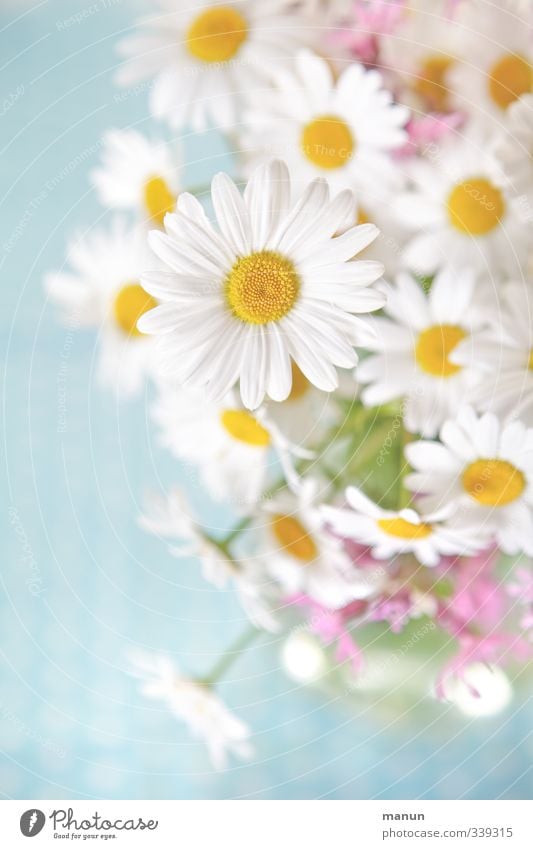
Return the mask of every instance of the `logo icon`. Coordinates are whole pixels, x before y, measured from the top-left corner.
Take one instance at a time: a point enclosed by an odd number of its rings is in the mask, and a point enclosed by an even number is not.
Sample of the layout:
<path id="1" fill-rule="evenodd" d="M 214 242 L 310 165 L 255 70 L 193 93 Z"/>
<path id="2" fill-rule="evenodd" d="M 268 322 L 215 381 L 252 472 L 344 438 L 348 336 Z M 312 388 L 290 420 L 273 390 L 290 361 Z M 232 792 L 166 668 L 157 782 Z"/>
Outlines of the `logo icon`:
<path id="1" fill-rule="evenodd" d="M 23 813 L 20 819 L 20 829 L 23 835 L 27 837 L 33 837 L 40 833 L 45 824 L 46 818 L 44 813 L 38 809 L 30 809 Z"/>

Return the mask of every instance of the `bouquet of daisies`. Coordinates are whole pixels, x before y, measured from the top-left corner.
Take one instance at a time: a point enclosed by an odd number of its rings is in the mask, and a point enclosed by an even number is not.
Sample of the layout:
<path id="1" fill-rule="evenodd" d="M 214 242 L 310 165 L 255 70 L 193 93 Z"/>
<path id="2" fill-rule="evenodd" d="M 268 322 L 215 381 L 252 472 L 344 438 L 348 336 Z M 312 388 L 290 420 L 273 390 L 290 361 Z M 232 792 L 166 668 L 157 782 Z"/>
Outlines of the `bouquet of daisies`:
<path id="1" fill-rule="evenodd" d="M 528 245 L 533 220 L 531 8 L 527 0 L 430 0 L 231 0 L 227 2 L 154 0 L 152 10 L 118 49 L 124 58 L 117 84 L 131 88 L 147 84 L 150 114 L 172 130 L 172 140 L 117 128 L 106 134 L 92 183 L 107 213 L 105 224 L 70 243 L 67 269 L 47 276 L 47 292 L 75 322 L 98 328 L 99 377 L 123 396 L 139 395 L 148 379 L 153 385 L 149 412 L 158 438 L 172 456 L 193 468 L 207 495 L 231 508 L 236 521 L 225 536 L 214 534 L 193 512 L 179 487 L 149 496 L 141 525 L 167 542 L 173 556 L 197 557 L 207 581 L 236 590 L 251 627 L 208 674 L 180 673 L 168 658 L 137 653 L 131 663 L 146 695 L 161 699 L 206 740 L 216 765 L 223 765 L 227 751 L 247 755 L 249 730 L 222 702 L 214 689 L 231 662 L 260 630 L 309 634 L 324 646 L 328 669 L 344 668 L 355 683 L 373 663 L 368 643 L 388 647 L 414 627 L 440 633 L 446 651 L 431 684 L 438 699 L 453 699 L 462 686 L 474 700 L 482 697 L 471 670 L 523 666 L 532 655 L 533 597 L 533 270 Z M 181 138 L 215 127 L 233 152 L 233 174 L 217 173 L 209 186 L 188 186 Z"/>

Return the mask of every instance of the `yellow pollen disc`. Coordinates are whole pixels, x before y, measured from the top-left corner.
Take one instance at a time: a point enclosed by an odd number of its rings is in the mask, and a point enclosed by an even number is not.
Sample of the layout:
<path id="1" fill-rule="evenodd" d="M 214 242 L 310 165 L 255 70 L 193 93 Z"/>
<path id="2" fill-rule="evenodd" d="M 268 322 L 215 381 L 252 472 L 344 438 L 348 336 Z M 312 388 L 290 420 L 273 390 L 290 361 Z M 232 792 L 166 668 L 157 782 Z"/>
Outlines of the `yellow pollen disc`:
<path id="1" fill-rule="evenodd" d="M 130 283 L 123 286 L 116 295 L 113 304 L 113 314 L 117 325 L 127 336 L 142 336 L 141 332 L 137 329 L 137 322 L 142 315 L 157 306 L 157 301 L 151 296 L 137 283 Z"/>
<path id="2" fill-rule="evenodd" d="M 301 147 L 304 154 L 310 162 L 322 169 L 330 170 L 342 167 L 349 161 L 355 149 L 355 141 L 351 131 L 345 121 L 332 115 L 324 115 L 312 121 L 304 127 L 301 137 Z"/>
<path id="3" fill-rule="evenodd" d="M 176 198 L 169 188 L 165 180 L 160 177 L 153 177 L 146 182 L 144 186 L 144 204 L 151 220 L 160 225 L 163 225 L 163 220 L 166 214 L 174 210 L 176 203 Z"/>
<path id="4" fill-rule="evenodd" d="M 508 461 L 497 459 L 480 459 L 467 466 L 462 475 L 462 480 L 465 491 L 476 501 L 485 506 L 504 506 L 516 500 L 524 491 L 526 483 L 523 473 Z"/>
<path id="5" fill-rule="evenodd" d="M 527 366 L 529 370 L 533 370 L 533 349 L 531 349 L 529 355 L 528 362 L 528 366 Z"/>
<path id="6" fill-rule="evenodd" d="M 418 76 L 414 83 L 414 89 L 428 104 L 431 108 L 440 111 L 445 111 L 448 105 L 449 90 L 446 84 L 446 75 L 452 64 L 452 59 L 444 55 L 435 55 L 428 57 L 423 61 L 419 70 Z"/>
<path id="7" fill-rule="evenodd" d="M 485 178 L 473 178 L 456 185 L 449 194 L 447 205 L 449 219 L 452 225 L 459 231 L 473 235 L 484 235 L 498 226 L 505 213 L 505 202 L 501 191 Z"/>
<path id="8" fill-rule="evenodd" d="M 292 388 L 287 400 L 292 401 L 298 400 L 306 394 L 311 384 L 294 361 L 291 365 L 292 371 Z"/>
<path id="9" fill-rule="evenodd" d="M 490 97 L 499 108 L 505 109 L 513 102 L 523 95 L 533 90 L 533 69 L 530 63 L 522 56 L 515 54 L 507 54 L 498 60 L 490 70 L 488 84 Z"/>
<path id="10" fill-rule="evenodd" d="M 225 280 L 225 292 L 226 300 L 233 314 L 242 321 L 252 324 L 264 324 L 282 319 L 293 307 L 299 294 L 300 280 L 293 263 L 288 259 L 273 251 L 265 250 L 238 259 Z"/>
<path id="11" fill-rule="evenodd" d="M 454 325 L 435 325 L 421 332 L 418 338 L 415 350 L 416 362 L 421 369 L 429 374 L 439 377 L 449 377 L 458 373 L 462 367 L 449 361 L 449 356 L 459 342 L 463 340 L 467 334 L 462 328 Z"/>
<path id="12" fill-rule="evenodd" d="M 314 560 L 318 555 L 318 549 L 312 537 L 300 521 L 292 516 L 280 514 L 276 514 L 273 519 L 271 526 L 273 534 L 280 546 L 296 559 L 304 563 L 308 563 Z"/>
<path id="13" fill-rule="evenodd" d="M 231 409 L 226 409 L 221 414 L 221 422 L 226 431 L 236 440 L 257 447 L 267 447 L 270 443 L 270 434 L 253 416 L 243 410 Z"/>
<path id="14" fill-rule="evenodd" d="M 381 519 L 377 520 L 378 527 L 388 535 L 402 539 L 411 540 L 423 539 L 431 535 L 433 529 L 431 525 L 423 523 L 418 524 L 412 523 L 402 518 L 398 517 L 389 519 Z"/>
<path id="15" fill-rule="evenodd" d="M 186 42 L 188 50 L 195 58 L 207 63 L 226 62 L 234 57 L 247 37 L 248 27 L 245 18 L 234 7 L 229 6 L 214 6 L 205 10 L 194 19 L 187 32 Z"/>

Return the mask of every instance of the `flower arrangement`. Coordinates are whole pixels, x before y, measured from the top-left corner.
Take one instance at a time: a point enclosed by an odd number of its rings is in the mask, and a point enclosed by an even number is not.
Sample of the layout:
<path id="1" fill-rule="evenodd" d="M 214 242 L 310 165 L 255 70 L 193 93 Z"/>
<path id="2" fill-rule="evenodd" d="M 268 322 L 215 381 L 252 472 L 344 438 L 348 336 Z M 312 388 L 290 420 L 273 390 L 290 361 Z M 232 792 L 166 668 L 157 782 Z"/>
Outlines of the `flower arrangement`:
<path id="1" fill-rule="evenodd" d="M 162 700 L 206 742 L 216 766 L 223 767 L 228 751 L 245 757 L 250 751 L 248 728 L 222 703 L 215 689 L 230 664 L 261 630 L 313 635 L 288 662 L 303 679 L 323 671 L 311 646 L 324 645 L 329 669 L 343 668 L 355 683 L 372 673 L 372 646 L 390 647 L 418 623 L 421 635 L 438 632 L 448 650 L 430 686 L 439 700 L 482 699 L 483 685 L 507 666 L 523 667 L 532 655 L 533 459 L 533 279 L 528 242 L 533 214 L 531 21 L 521 0 L 447 0 L 227 0 L 181 4 L 176 0 L 154 0 L 151 12 L 118 47 L 124 61 L 117 78 L 122 87 L 149 81 L 149 113 L 176 134 L 216 127 L 234 151 L 235 174 L 217 173 L 209 187 L 188 187 L 183 150 L 175 142 L 115 128 L 104 137 L 100 164 L 90 178 L 107 215 L 103 226 L 71 241 L 65 270 L 48 274 L 45 288 L 67 317 L 97 330 L 101 382 L 125 396 L 139 396 L 148 379 L 153 386 L 150 414 L 157 437 L 175 458 L 193 466 L 208 496 L 232 508 L 236 524 L 224 537 L 216 536 L 195 516 L 180 488 L 148 496 L 141 525 L 167 542 L 172 556 L 198 558 L 207 582 L 233 587 L 252 626 L 207 674 L 180 674 L 168 657 L 136 652 L 130 662 L 146 696 Z"/>

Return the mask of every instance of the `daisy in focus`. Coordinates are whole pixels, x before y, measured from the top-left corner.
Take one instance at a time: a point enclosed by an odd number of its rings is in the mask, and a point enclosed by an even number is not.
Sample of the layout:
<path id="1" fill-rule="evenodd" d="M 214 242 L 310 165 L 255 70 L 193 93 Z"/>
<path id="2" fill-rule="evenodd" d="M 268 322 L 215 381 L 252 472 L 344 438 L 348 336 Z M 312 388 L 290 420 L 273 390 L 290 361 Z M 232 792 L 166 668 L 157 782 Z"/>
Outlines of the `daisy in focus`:
<path id="1" fill-rule="evenodd" d="M 105 133 L 101 167 L 94 170 L 91 175 L 92 181 L 98 193 L 100 202 L 111 209 L 132 210 L 153 226 L 162 226 L 165 214 L 174 210 L 180 185 L 179 178 L 181 163 L 174 151 L 166 143 L 151 141 L 135 130 L 115 130 Z"/>
<path id="2" fill-rule="evenodd" d="M 455 273 L 449 268 L 437 273 L 427 297 L 415 279 L 405 272 L 398 274 L 395 285 L 387 290 L 386 317 L 373 318 L 374 338 L 369 339 L 366 346 L 374 353 L 361 363 L 358 369 L 358 378 L 365 386 L 360 397 L 367 406 L 376 406 L 398 398 L 405 398 L 403 413 L 407 430 L 428 437 L 435 436 L 445 419 L 454 414 L 461 404 L 469 402 L 472 389 L 483 377 L 483 368 L 475 358 L 477 335 L 485 324 L 483 311 L 475 308 L 475 275 L 466 270 Z M 460 341 L 463 347 L 463 357 L 459 366 L 453 359 L 453 354 Z"/>
<path id="3" fill-rule="evenodd" d="M 250 733 L 246 725 L 230 711 L 211 687 L 198 680 L 182 676 L 171 659 L 165 655 L 153 654 L 138 650 L 130 654 L 131 674 L 140 680 L 140 692 L 149 699 L 163 702 L 177 718 L 185 722 L 193 735 L 204 742 L 208 750 L 213 766 L 218 770 L 225 769 L 230 754 L 242 759 L 249 759 L 254 752 L 249 741 Z"/>
<path id="4" fill-rule="evenodd" d="M 479 335 L 474 351 L 464 349 L 462 341 L 455 350 L 452 359 L 459 364 L 470 362 L 473 355 L 482 373 L 482 379 L 471 393 L 470 402 L 483 411 L 491 411 L 508 419 L 519 419 L 529 426 L 533 426 L 533 281 L 509 281 L 502 288 L 499 302 L 493 306 L 489 326 Z"/>
<path id="5" fill-rule="evenodd" d="M 291 69 L 282 69 L 274 75 L 274 89 L 263 94 L 260 104 L 246 114 L 246 128 L 241 145 L 253 162 L 271 156 L 282 156 L 287 162 L 295 186 L 303 187 L 316 176 L 325 177 L 333 190 L 352 188 L 377 200 L 382 200 L 384 187 L 399 186 L 402 182 L 402 173 L 390 154 L 407 142 L 405 127 L 409 114 L 407 108 L 394 103 L 391 93 L 383 88 L 381 75 L 375 70 L 367 70 L 360 64 L 351 64 L 335 79 L 327 61 L 309 51 L 300 51 Z"/>
<path id="6" fill-rule="evenodd" d="M 385 578 L 381 569 L 361 569 L 352 560 L 345 550 L 342 541 L 334 536 L 325 529 L 324 520 L 318 505 L 319 486 L 316 480 L 307 477 L 297 496 L 287 490 L 264 504 L 256 520 L 264 538 L 257 556 L 266 563 L 269 574 L 276 580 L 286 598 L 302 594 L 311 599 L 332 609 L 338 609 L 357 599 L 369 598 L 378 590 Z"/>
<path id="7" fill-rule="evenodd" d="M 305 27 L 301 15 L 297 17 L 289 13 L 287 0 L 232 0 L 222 3 L 203 0 L 179 8 L 175 0 L 156 0 L 159 11 L 140 20 L 138 32 L 119 43 L 119 52 L 127 60 L 117 76 L 120 86 L 131 86 L 145 80 L 154 79 L 150 92 L 150 107 L 152 114 L 176 127 L 188 125 L 198 132 L 211 126 L 232 128 L 239 119 L 244 99 L 266 84 L 272 68 L 287 63 L 296 49 L 306 43 L 312 31 Z"/>
<path id="8" fill-rule="evenodd" d="M 377 261 L 349 261 L 376 237 L 378 230 L 370 224 L 353 227 L 334 238 L 354 202 L 350 191 L 344 191 L 330 201 L 327 183 L 319 179 L 309 185 L 297 203 L 291 203 L 289 175 L 285 164 L 276 160 L 256 170 L 242 195 L 227 174 L 216 175 L 211 186 L 217 228 L 211 224 L 197 199 L 185 193 L 178 198 L 177 212 L 165 218 L 166 233 L 155 231 L 150 234 L 150 246 L 169 271 L 147 275 L 142 281 L 148 293 L 164 302 L 140 320 L 139 330 L 161 336 L 161 366 L 185 387 L 205 387 L 210 398 L 221 399 L 239 380 L 241 400 L 248 409 L 258 408 L 267 393 L 275 401 L 284 401 L 292 391 L 292 360 L 311 383 L 327 393 L 338 386 L 336 367 L 349 368 L 358 364 L 354 346 L 368 325 L 352 313 L 367 313 L 382 307 L 386 298 L 370 285 L 382 275 L 383 266 Z"/>
<path id="9" fill-rule="evenodd" d="M 220 402 L 209 402 L 203 390 L 186 390 L 172 383 L 159 381 L 159 397 L 152 408 L 152 415 L 160 430 L 161 442 L 177 457 L 198 467 L 203 484 L 214 499 L 228 502 L 236 512 L 246 514 L 254 509 L 266 486 L 269 471 L 276 471 L 280 461 L 287 478 L 294 483 L 297 478 L 292 459 L 303 453 L 291 444 L 263 411 L 255 416 L 243 409 L 234 393 L 230 393 Z"/>
<path id="10" fill-rule="evenodd" d="M 473 555 L 486 545 L 486 537 L 469 527 L 450 522 L 450 510 L 429 514 L 422 514 L 411 508 L 396 511 L 384 510 L 369 499 L 358 488 L 350 487 L 346 491 L 347 508 L 323 506 L 321 510 L 324 519 L 336 534 L 371 548 L 371 554 L 378 560 L 390 560 L 400 554 L 412 553 L 424 566 L 435 567 L 445 555 Z"/>
<path id="11" fill-rule="evenodd" d="M 129 228 L 124 219 L 115 217 L 107 229 L 94 231 L 73 241 L 68 252 L 69 269 L 49 273 L 45 280 L 46 292 L 63 310 L 65 323 L 74 326 L 93 327 L 99 329 L 98 377 L 103 385 L 111 387 L 124 396 L 136 395 L 144 386 L 146 377 L 154 372 L 154 342 L 142 335 L 137 328 L 138 319 L 157 305 L 157 301 L 142 288 L 139 281 L 143 272 L 160 265 L 147 248 L 145 234 Z"/>
<path id="12" fill-rule="evenodd" d="M 427 145 L 425 158 L 414 160 L 410 165 L 411 188 L 392 202 L 400 221 L 411 228 L 413 235 L 405 246 L 403 257 L 408 266 L 419 274 L 432 275 L 444 263 L 456 268 L 469 267 L 494 275 L 500 272 L 508 276 L 518 272 L 527 254 L 528 230 L 520 215 L 516 198 L 512 198 L 502 187 L 502 175 L 486 138 L 476 131 L 460 139 L 452 137 L 442 144 Z"/>
<path id="13" fill-rule="evenodd" d="M 424 510 L 457 509 L 467 523 L 479 525 L 481 531 L 489 531 L 505 554 L 516 554 L 522 552 L 533 556 L 533 431 L 517 420 L 504 425 L 490 412 L 479 417 L 468 406 L 459 412 L 456 419 L 447 420 L 440 432 L 440 443 L 420 441 L 406 445 L 406 459 L 416 471 L 405 478 L 407 487 L 420 496 Z"/>
<path id="14" fill-rule="evenodd" d="M 462 60 L 454 65 L 449 74 L 449 79 L 456 105 L 477 120 L 498 127 L 504 126 L 508 108 L 522 96 L 533 91 L 532 38 L 531 6 L 521 11 L 515 0 L 501 0 L 497 3 L 488 3 L 483 0 L 459 3 L 456 17 L 458 28 L 457 48 Z"/>

